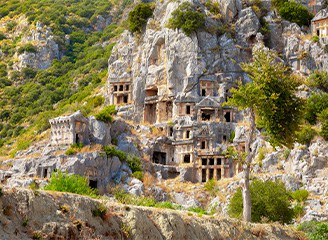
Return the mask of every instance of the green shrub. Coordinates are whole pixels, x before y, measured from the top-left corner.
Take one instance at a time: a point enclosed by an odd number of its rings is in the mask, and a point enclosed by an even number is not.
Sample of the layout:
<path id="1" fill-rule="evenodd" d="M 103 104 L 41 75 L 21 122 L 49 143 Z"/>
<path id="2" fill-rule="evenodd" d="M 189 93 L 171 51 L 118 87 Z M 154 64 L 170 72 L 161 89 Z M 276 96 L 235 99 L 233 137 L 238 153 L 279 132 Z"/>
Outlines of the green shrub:
<path id="1" fill-rule="evenodd" d="M 68 192 L 95 197 L 97 193 L 97 190 L 89 187 L 87 178 L 79 175 L 64 173 L 60 171 L 59 171 L 51 173 L 51 177 L 48 185 L 44 187 L 44 190 L 49 190 L 63 192 Z"/>
<path id="2" fill-rule="evenodd" d="M 141 181 L 143 181 L 144 175 L 142 171 L 136 171 L 132 173 L 132 177 L 139 179 Z"/>
<path id="3" fill-rule="evenodd" d="M 291 193 L 292 198 L 297 201 L 297 202 L 302 203 L 306 201 L 309 195 L 309 192 L 307 190 L 301 189 L 303 190 L 297 190 Z"/>
<path id="4" fill-rule="evenodd" d="M 317 35 L 313 35 L 315 36 L 312 36 L 312 41 L 316 43 L 319 42 L 319 37 Z"/>
<path id="5" fill-rule="evenodd" d="M 30 44 L 27 44 L 23 46 L 22 46 L 18 49 L 18 53 L 21 54 L 25 52 L 32 53 L 36 53 L 37 51 L 36 47 L 29 43 Z"/>
<path id="6" fill-rule="evenodd" d="M 327 142 L 328 140 L 328 120 L 323 123 L 322 124 L 320 134 Z"/>
<path id="7" fill-rule="evenodd" d="M 251 211 L 251 218 L 252 222 L 261 222 L 262 219 L 267 219 L 272 222 L 289 223 L 293 220 L 294 212 L 291 207 L 290 198 L 290 193 L 286 189 L 282 182 L 276 182 L 268 181 L 264 182 L 257 180 L 251 182 L 250 186 L 251 202 L 252 206 Z M 242 195 L 241 189 L 238 189 L 231 199 L 228 208 L 228 212 L 231 217 L 237 218 L 241 218 L 243 210 Z"/>
<path id="8" fill-rule="evenodd" d="M 129 167 L 132 171 L 133 173 L 138 172 L 142 172 L 142 163 L 140 158 L 134 155 L 129 154 L 126 159 L 126 161 Z"/>
<path id="9" fill-rule="evenodd" d="M 116 147 L 118 143 L 118 139 L 114 137 L 111 139 L 111 144 L 114 145 L 116 145 Z"/>
<path id="10" fill-rule="evenodd" d="M 232 144 L 235 137 L 235 131 L 231 131 L 229 140 L 230 144 L 231 142 Z"/>
<path id="11" fill-rule="evenodd" d="M 70 156 L 76 154 L 77 152 L 78 151 L 74 148 L 71 147 L 69 148 L 65 151 L 65 154 Z"/>
<path id="12" fill-rule="evenodd" d="M 199 207 L 191 207 L 187 209 L 188 211 L 198 213 L 196 214 L 203 215 L 208 213 L 203 209 L 204 208 Z"/>
<path id="13" fill-rule="evenodd" d="M 315 124 L 318 116 L 321 112 L 327 108 L 328 108 L 328 93 L 320 93 L 316 94 L 312 94 L 308 99 L 305 108 L 305 119 L 311 124 Z"/>
<path id="14" fill-rule="evenodd" d="M 324 71 L 317 71 L 319 70 L 315 71 L 310 75 L 308 79 L 308 83 L 310 87 L 314 87 L 319 89 L 325 92 L 328 92 L 328 72 Z"/>
<path id="15" fill-rule="evenodd" d="M 105 217 L 107 213 L 107 209 L 105 205 L 101 204 L 99 204 L 96 208 L 92 210 L 92 215 L 95 217 L 99 217 L 103 219 L 104 221 L 105 219 Z"/>
<path id="16" fill-rule="evenodd" d="M 297 218 L 301 218 L 305 213 L 305 212 L 303 204 L 299 203 L 297 203 L 293 208 L 294 216 Z"/>
<path id="17" fill-rule="evenodd" d="M 0 32 L 0 41 L 6 39 L 6 35 L 5 37 L 4 33 Z"/>
<path id="18" fill-rule="evenodd" d="M 205 21 L 205 16 L 197 6 L 192 4 L 188 2 L 183 2 L 185 3 L 180 4 L 178 8 L 172 12 L 172 16 L 169 20 L 167 27 L 172 29 L 176 29 L 177 28 L 182 29 L 185 34 L 189 36 L 191 35 L 191 33 L 203 27 L 204 27 Z"/>
<path id="19" fill-rule="evenodd" d="M 215 179 L 211 179 L 207 181 L 204 185 L 205 190 L 208 191 L 213 191 L 215 188 L 217 184 L 217 181 Z"/>
<path id="20" fill-rule="evenodd" d="M 65 153 L 67 155 L 72 155 L 76 154 L 79 150 L 83 148 L 84 145 L 81 143 L 74 143 L 76 144 L 71 144 L 70 148 L 67 149 Z"/>
<path id="21" fill-rule="evenodd" d="M 287 160 L 288 156 L 289 157 L 291 150 L 289 148 L 285 148 L 287 149 L 284 149 L 283 155 L 285 160 Z"/>
<path id="22" fill-rule="evenodd" d="M 313 129 L 312 129 L 311 125 L 303 125 L 300 130 L 296 132 L 296 138 L 297 142 L 301 143 L 302 144 L 310 144 L 310 143 L 312 140 L 317 134 L 317 132 Z"/>
<path id="23" fill-rule="evenodd" d="M 309 239 L 310 240 L 326 240 L 328 237 L 328 222 L 322 222 L 310 221 L 306 221 L 308 222 L 304 222 L 298 226 L 298 230 L 304 231 Z"/>
<path id="24" fill-rule="evenodd" d="M 278 4 L 277 9 L 279 14 L 282 18 L 291 22 L 297 23 L 298 25 L 303 26 L 303 25 L 308 26 L 310 23 L 313 16 L 307 9 L 306 7 L 301 4 L 297 2 L 285 0 L 286 1 L 279 1 L 283 3 Z"/>
<path id="25" fill-rule="evenodd" d="M 107 156 L 107 157 L 111 157 L 115 156 L 119 158 L 121 162 L 122 161 L 126 161 L 127 157 L 126 153 L 122 151 L 118 150 L 117 150 L 115 146 L 105 146 L 102 148 L 105 152 Z"/>
<path id="26" fill-rule="evenodd" d="M 128 18 L 128 25 L 131 32 L 138 32 L 140 33 L 147 22 L 147 19 L 152 16 L 153 10 L 150 4 L 143 3 L 139 3 L 141 4 L 136 5 L 134 9 L 129 13 Z"/>
<path id="27" fill-rule="evenodd" d="M 112 114 L 113 116 L 116 112 L 116 108 L 115 105 L 111 105 L 104 107 L 99 113 L 95 115 L 95 118 L 100 121 L 107 122 L 105 123 L 109 123 L 113 122 L 113 119 Z"/>
<path id="28" fill-rule="evenodd" d="M 221 9 L 220 11 L 221 7 L 220 4 L 217 2 L 213 2 L 212 0 L 208 0 L 204 5 L 208 10 L 209 12 L 213 14 L 216 19 L 221 18 Z"/>

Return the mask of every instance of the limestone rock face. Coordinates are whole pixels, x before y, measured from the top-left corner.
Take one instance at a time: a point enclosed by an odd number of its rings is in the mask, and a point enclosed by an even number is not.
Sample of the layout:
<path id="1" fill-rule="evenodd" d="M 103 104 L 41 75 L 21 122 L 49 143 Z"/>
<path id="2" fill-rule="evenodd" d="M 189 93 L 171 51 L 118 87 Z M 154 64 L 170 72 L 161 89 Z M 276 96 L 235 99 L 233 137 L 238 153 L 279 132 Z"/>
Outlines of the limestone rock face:
<path id="1" fill-rule="evenodd" d="M 11 161 L 12 167 L 11 171 L 3 171 L 1 175 L 1 181 L 6 181 L 7 186 L 21 186 L 28 187 L 33 181 L 33 179 L 24 179 L 27 177 L 37 177 L 44 180 L 48 179 L 53 171 L 60 170 L 66 172 L 88 177 L 88 179 L 94 181 L 96 186 L 99 190 L 100 194 L 106 192 L 107 185 L 111 182 L 122 182 L 123 184 L 132 173 L 128 166 L 121 163 L 117 157 L 107 157 L 105 153 L 101 151 L 93 151 L 95 152 L 83 153 L 78 153 L 75 155 L 70 156 L 62 154 L 63 155 L 49 155 L 41 157 L 29 158 L 27 159 L 23 158 Z"/>
<path id="2" fill-rule="evenodd" d="M 37 21 L 35 29 L 30 30 L 29 34 L 24 34 L 21 41 L 22 45 L 28 44 L 32 44 L 35 48 L 37 52 L 24 52 L 21 54 L 17 54 L 18 61 L 13 65 L 13 70 L 21 70 L 27 67 L 41 69 L 45 69 L 51 66 L 52 60 L 60 58 L 60 54 L 58 45 L 55 41 L 50 28 L 45 26 L 41 23 Z"/>
<path id="3" fill-rule="evenodd" d="M 236 23 L 236 27 L 237 40 L 247 46 L 247 41 L 252 40 L 251 37 L 255 38 L 256 35 L 260 27 L 260 23 L 259 20 L 253 11 L 251 7 L 244 9 L 240 12 L 239 17 L 239 18 Z"/>
<path id="4" fill-rule="evenodd" d="M 158 94 L 163 100 L 173 98 L 190 94 L 194 96 L 198 95 L 198 80 L 200 76 L 225 72 L 233 78 L 240 76 L 239 72 L 240 70 L 239 63 L 245 60 L 242 56 L 241 51 L 233 40 L 227 35 L 223 35 L 219 37 L 215 34 L 204 31 L 199 31 L 196 33 L 192 33 L 190 37 L 185 35 L 181 30 L 174 30 L 165 28 L 165 24 L 168 20 L 172 11 L 177 8 L 179 4 L 175 2 L 164 1 L 163 4 L 157 3 L 154 11 L 153 18 L 148 20 L 148 24 L 145 32 L 139 37 L 134 36 L 127 31 L 123 33 L 118 44 L 114 47 L 112 55 L 109 60 L 108 76 L 108 91 L 109 101 L 114 104 L 118 103 L 114 98 L 113 90 L 109 86 L 126 82 L 131 82 L 131 89 L 129 93 L 129 98 L 127 102 L 130 107 L 130 114 L 124 115 L 138 122 L 142 120 L 145 100 L 147 96 L 145 90 L 157 88 Z M 173 115 L 176 114 L 177 109 L 173 108 Z"/>
<path id="5" fill-rule="evenodd" d="M 223 0 L 217 0 L 222 8 L 222 13 L 226 21 L 231 21 L 235 19 L 240 11 L 242 10 L 242 2 L 239 0 L 227 0 L 229 1 Z"/>
<path id="6" fill-rule="evenodd" d="M 95 120 L 97 119 L 93 116 L 92 116 L 88 118 L 89 122 L 89 130 L 91 135 L 92 141 L 93 142 L 98 144 L 107 145 L 111 143 L 110 127 L 109 124 L 107 124 L 101 121 Z"/>
<path id="7" fill-rule="evenodd" d="M 88 239 L 92 240 L 101 239 L 132 239 L 137 240 L 150 239 L 171 240 L 188 239 L 192 240 L 201 239 L 277 239 L 287 240 L 298 239 L 299 234 L 291 229 L 277 224 L 273 226 L 266 224 L 248 224 L 232 219 L 211 218 L 204 216 L 200 217 L 195 214 L 191 216 L 185 212 L 143 207 L 126 206 L 105 200 L 98 200 L 73 194 L 61 193 L 49 193 L 42 191 L 35 192 L 25 189 L 17 189 L 13 190 L 3 189 L 4 194 L 0 200 L 0 206 L 6 214 L 0 214 L 0 222 L 5 224 L 0 229 L 2 239 L 27 240 L 37 235 L 45 239 Z M 100 205 L 105 205 L 107 212 L 103 218 L 93 215 L 94 211 L 98 209 Z M 259 228 L 264 229 L 266 234 L 260 238 L 254 235 L 254 231 Z M 22 225 L 23 219 L 28 219 L 26 227 Z M 25 231 L 27 226 L 30 231 Z"/>

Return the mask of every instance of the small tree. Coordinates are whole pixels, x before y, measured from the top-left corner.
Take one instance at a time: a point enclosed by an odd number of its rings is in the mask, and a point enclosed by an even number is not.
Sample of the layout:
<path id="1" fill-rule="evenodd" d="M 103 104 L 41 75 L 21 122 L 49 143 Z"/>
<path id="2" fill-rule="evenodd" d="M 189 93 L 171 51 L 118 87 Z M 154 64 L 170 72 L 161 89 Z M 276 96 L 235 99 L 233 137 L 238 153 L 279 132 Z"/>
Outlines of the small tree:
<path id="1" fill-rule="evenodd" d="M 263 181 L 256 180 L 251 182 L 250 187 L 250 191 L 252 207 L 251 213 L 251 220 L 254 222 L 260 222 L 264 219 L 273 222 L 277 221 L 281 223 L 290 223 L 294 216 L 294 212 L 291 207 L 290 196 L 290 192 L 286 190 L 285 186 L 281 182 Z M 236 193 L 233 196 L 230 201 L 228 212 L 231 217 L 240 218 L 243 212 L 243 205 L 242 194 L 241 189 L 238 189 Z"/>
<path id="2" fill-rule="evenodd" d="M 243 165 L 243 178 L 242 185 L 243 207 L 243 217 L 245 221 L 251 221 L 251 203 L 249 187 L 249 177 L 251 164 L 255 154 L 254 149 L 250 148 L 255 140 L 255 135 L 256 125 L 265 130 L 265 135 L 268 141 L 275 145 L 282 145 L 291 146 L 295 139 L 295 131 L 298 130 L 302 114 L 302 100 L 295 95 L 298 85 L 296 80 L 290 73 L 289 69 L 280 62 L 275 52 L 261 48 L 254 51 L 253 58 L 253 62 L 240 65 L 253 81 L 244 85 L 240 84 L 238 89 L 231 89 L 232 96 L 225 105 L 237 106 L 241 110 L 246 110 L 249 118 L 249 129 L 247 135 L 245 150 L 246 150 L 246 156 L 241 158 Z"/>
<path id="3" fill-rule="evenodd" d="M 169 20 L 167 27 L 174 29 L 178 28 L 183 30 L 183 31 L 186 35 L 190 36 L 193 31 L 195 31 L 204 26 L 205 22 L 205 15 L 194 5 L 188 2 L 184 2 L 175 10 L 172 12 L 172 16 Z"/>
<path id="4" fill-rule="evenodd" d="M 128 25 L 131 32 L 138 32 L 140 33 L 147 22 L 147 19 L 152 16 L 153 10 L 150 4 L 141 3 L 137 5 L 136 6 L 129 14 L 128 17 Z"/>

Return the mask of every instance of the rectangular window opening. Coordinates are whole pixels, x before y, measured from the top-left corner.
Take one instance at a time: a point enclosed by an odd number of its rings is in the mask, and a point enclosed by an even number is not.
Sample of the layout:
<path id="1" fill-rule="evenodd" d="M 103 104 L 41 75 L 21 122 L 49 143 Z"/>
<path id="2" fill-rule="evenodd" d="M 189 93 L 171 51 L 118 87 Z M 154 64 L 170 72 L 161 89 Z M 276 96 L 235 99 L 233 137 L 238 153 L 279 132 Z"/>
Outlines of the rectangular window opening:
<path id="1" fill-rule="evenodd" d="M 202 158 L 202 165 L 205 166 L 207 165 L 207 159 L 206 158 Z"/>
<path id="2" fill-rule="evenodd" d="M 188 116 L 191 112 L 191 106 L 187 105 L 186 108 L 186 113 Z"/>
<path id="3" fill-rule="evenodd" d="M 184 163 L 190 163 L 191 159 L 191 158 L 190 154 L 186 154 L 185 156 L 184 154 Z"/>

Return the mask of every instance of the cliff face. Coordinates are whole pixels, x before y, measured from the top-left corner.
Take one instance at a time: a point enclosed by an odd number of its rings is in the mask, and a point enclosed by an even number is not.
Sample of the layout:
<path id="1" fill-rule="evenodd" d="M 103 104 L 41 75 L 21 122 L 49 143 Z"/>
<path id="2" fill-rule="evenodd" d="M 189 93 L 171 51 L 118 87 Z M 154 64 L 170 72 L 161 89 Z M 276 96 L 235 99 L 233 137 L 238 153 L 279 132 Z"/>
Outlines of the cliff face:
<path id="1" fill-rule="evenodd" d="M 179 240 L 184 239 L 284 239 L 299 239 L 302 235 L 291 229 L 277 225 L 246 224 L 241 222 L 229 219 L 215 219 L 208 217 L 200 217 L 189 213 L 142 207 L 125 206 L 106 200 L 97 200 L 81 196 L 63 193 L 56 193 L 18 189 L 2 189 L 3 194 L 0 199 L 0 206 L 4 213 L 0 215 L 1 226 L 0 230 L 1 240 L 28 239 L 91 239 L 173 239 Z M 94 212 L 101 205 L 105 207 L 106 213 L 103 217 L 95 216 Z"/>
<path id="2" fill-rule="evenodd" d="M 187 1 L 195 4 L 204 10 L 207 16 L 204 28 L 187 36 L 180 30 L 173 30 L 166 27 L 171 14 L 183 1 L 157 1 L 153 16 L 148 22 L 144 32 L 140 35 L 133 35 L 127 31 L 123 33 L 109 60 L 108 77 L 108 96 L 111 103 L 124 103 L 114 99 L 111 85 L 118 83 L 130 83 L 132 88 L 128 103 L 131 103 L 130 108 L 125 107 L 121 109 L 121 114 L 138 122 L 143 120 L 144 103 L 147 96 L 146 90 L 157 86 L 159 96 L 173 99 L 188 95 L 198 96 L 197 86 L 201 77 L 212 76 L 221 80 L 224 87 L 229 84 L 229 80 L 234 80 L 247 78 L 241 70 L 239 65 L 243 62 L 249 62 L 251 58 L 252 47 L 258 43 L 264 43 L 268 47 L 280 52 L 284 61 L 291 66 L 293 70 L 306 75 L 315 70 L 328 70 L 328 53 L 324 50 L 325 43 L 321 41 L 315 43 L 311 39 L 311 31 L 282 19 L 273 10 L 266 13 L 261 19 L 266 22 L 268 30 L 264 37 L 262 33 L 264 25 L 260 23 L 260 18 L 249 5 L 239 0 L 218 1 L 221 7 L 222 18 L 217 20 L 204 6 L 202 1 Z M 271 1 L 263 1 L 262 8 L 270 9 Z M 173 115 L 176 115 L 178 110 L 173 106 Z M 318 2 L 317 8 L 324 7 Z"/>

